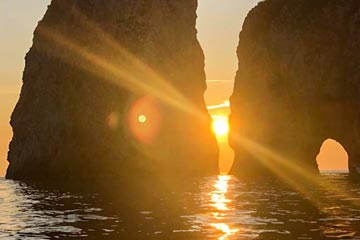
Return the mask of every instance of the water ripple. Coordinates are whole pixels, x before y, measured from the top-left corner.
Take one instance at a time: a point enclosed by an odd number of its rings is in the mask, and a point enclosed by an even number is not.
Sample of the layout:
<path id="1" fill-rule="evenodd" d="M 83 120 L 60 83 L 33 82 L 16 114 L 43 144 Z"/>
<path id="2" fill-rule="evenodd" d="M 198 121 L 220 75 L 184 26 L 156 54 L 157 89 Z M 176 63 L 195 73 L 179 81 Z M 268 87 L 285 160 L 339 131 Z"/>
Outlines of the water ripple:
<path id="1" fill-rule="evenodd" d="M 176 189 L 162 188 L 157 186 L 140 188 L 120 186 L 114 186 L 108 191 L 91 190 L 87 191 L 70 190 L 49 185 L 30 184 L 0 179 L 0 239 L 61 239 L 80 238 L 103 239 L 223 239 L 360 239 L 360 185 L 349 182 L 347 176 L 343 174 L 323 175 L 322 181 L 341 191 L 332 191 L 328 188 L 313 187 L 310 194 L 305 196 L 287 186 L 256 183 L 246 183 L 229 176 L 191 180 L 182 188 Z"/>

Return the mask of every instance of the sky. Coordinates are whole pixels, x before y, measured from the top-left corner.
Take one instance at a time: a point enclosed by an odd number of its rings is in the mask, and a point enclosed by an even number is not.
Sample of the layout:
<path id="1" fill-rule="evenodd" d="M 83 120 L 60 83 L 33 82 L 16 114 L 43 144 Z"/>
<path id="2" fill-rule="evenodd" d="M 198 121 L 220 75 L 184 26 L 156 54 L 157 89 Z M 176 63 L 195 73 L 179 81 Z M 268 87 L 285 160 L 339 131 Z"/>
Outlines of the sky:
<path id="1" fill-rule="evenodd" d="M 198 28 L 198 37 L 204 51 L 206 59 L 206 69 L 208 88 L 205 97 L 208 105 L 215 105 L 222 104 L 229 99 L 232 92 L 235 74 L 238 66 L 236 51 L 239 39 L 239 34 L 244 20 L 249 10 L 257 4 L 260 0 L 199 0 L 197 29 Z M 7 165 L 7 156 L 8 146 L 12 136 L 12 132 L 9 122 L 12 110 L 17 102 L 22 81 L 22 74 L 24 67 L 24 58 L 32 43 L 33 32 L 38 22 L 43 17 L 50 0 L 0 0 L 0 31 L 2 34 L 0 40 L 0 176 L 4 176 Z M 324 169 L 344 168 L 344 161 L 341 163 L 328 159 L 341 157 L 345 158 L 340 145 L 335 142 L 330 142 L 325 148 L 330 150 L 322 156 L 322 161 L 325 162 Z M 233 155 L 232 151 L 227 145 L 226 140 L 220 140 L 221 154 L 221 160 L 231 162 Z M 216 114 L 228 115 L 229 111 L 228 107 L 220 110 L 216 110 Z"/>
<path id="2" fill-rule="evenodd" d="M 30 47 L 32 42 L 33 32 L 38 22 L 45 13 L 49 0 L 0 0 L 0 32 L 2 33 L 0 39 L 0 176 L 4 176 L 7 165 L 7 158 L 8 146 L 12 136 L 12 131 L 9 123 L 11 113 L 19 97 L 19 93 L 22 81 L 22 74 L 24 67 L 24 58 Z"/>

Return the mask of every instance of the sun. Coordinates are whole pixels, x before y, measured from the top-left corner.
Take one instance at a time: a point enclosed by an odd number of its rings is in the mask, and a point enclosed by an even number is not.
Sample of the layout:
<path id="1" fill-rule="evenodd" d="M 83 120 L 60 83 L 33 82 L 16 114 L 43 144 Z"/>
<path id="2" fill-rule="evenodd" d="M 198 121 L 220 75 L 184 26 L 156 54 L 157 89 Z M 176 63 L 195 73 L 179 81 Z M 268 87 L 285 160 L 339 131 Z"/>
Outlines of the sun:
<path id="1" fill-rule="evenodd" d="M 229 132 L 229 125 L 226 117 L 216 117 L 214 118 L 213 119 L 212 128 L 217 137 L 222 137 L 226 136 Z"/>

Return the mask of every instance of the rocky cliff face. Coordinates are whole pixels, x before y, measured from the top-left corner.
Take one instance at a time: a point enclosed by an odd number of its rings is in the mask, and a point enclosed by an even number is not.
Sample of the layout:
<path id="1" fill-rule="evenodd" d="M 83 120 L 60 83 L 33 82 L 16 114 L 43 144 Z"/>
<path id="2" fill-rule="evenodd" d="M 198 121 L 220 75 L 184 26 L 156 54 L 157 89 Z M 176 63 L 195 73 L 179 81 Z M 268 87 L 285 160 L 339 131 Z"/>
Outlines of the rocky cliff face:
<path id="1" fill-rule="evenodd" d="M 53 0 L 34 34 L 33 46 L 27 55 L 21 95 L 11 119 L 14 135 L 10 148 L 8 157 L 10 164 L 7 173 L 7 178 L 18 179 L 26 179 L 58 177 L 91 177 L 105 175 L 129 175 L 154 172 L 168 174 L 176 173 L 198 175 L 216 174 L 217 170 L 217 148 L 216 141 L 210 129 L 210 117 L 206 111 L 203 95 L 206 88 L 204 68 L 204 56 L 196 37 L 197 33 L 195 27 L 197 2 L 193 0 L 176 1 L 168 0 L 107 0 Z"/>
<path id="2" fill-rule="evenodd" d="M 349 168 L 354 175 L 359 171 L 360 157 L 360 132 L 359 128 L 360 118 L 360 74 L 359 70 L 360 60 L 360 2 L 355 0 L 320 0 L 316 1 L 298 0 L 268 0 L 260 3 L 249 13 L 240 36 L 240 43 L 238 48 L 239 66 L 233 94 L 231 98 L 232 112 L 230 119 L 232 131 L 230 138 L 231 144 L 236 153 L 236 162 L 233 173 L 245 173 L 262 174 L 270 168 L 271 172 L 292 171 L 296 172 L 317 171 L 316 156 L 324 140 L 332 138 L 340 142 L 349 154 Z"/>

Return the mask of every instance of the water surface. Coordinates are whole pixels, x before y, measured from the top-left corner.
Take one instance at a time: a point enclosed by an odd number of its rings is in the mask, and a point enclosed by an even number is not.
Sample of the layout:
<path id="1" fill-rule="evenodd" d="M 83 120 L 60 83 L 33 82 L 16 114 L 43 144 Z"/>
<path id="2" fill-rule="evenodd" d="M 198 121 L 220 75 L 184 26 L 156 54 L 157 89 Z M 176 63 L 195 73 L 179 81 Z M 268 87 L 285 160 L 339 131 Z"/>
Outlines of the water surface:
<path id="1" fill-rule="evenodd" d="M 174 187 L 170 184 L 148 186 L 132 184 L 104 185 L 99 188 L 89 189 L 56 187 L 52 184 L 44 184 L 26 183 L 0 179 L 0 239 L 71 239 L 75 238 L 92 239 L 215 239 L 223 240 L 232 239 L 360 239 L 360 184 L 350 182 L 346 173 L 332 173 L 321 175 L 321 184 L 309 187 L 307 191 L 295 191 L 290 187 L 278 184 L 246 183 L 232 176 L 221 176 L 209 178 L 186 180 L 182 187 Z"/>

